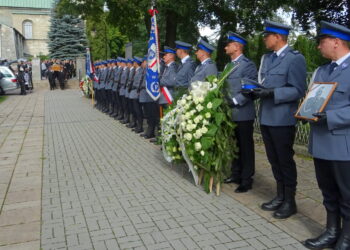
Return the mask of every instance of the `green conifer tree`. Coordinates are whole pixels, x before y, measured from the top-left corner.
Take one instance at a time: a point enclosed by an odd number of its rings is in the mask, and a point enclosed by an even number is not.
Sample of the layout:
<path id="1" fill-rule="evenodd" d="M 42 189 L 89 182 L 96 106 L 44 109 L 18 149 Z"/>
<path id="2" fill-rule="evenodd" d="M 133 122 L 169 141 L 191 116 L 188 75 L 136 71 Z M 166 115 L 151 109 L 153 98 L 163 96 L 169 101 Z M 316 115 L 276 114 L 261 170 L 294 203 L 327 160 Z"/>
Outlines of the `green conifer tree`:
<path id="1" fill-rule="evenodd" d="M 87 42 L 84 27 L 80 18 L 75 17 L 71 15 L 64 15 L 60 17 L 53 13 L 51 20 L 50 30 L 48 35 L 49 37 L 49 41 L 48 45 L 51 58 L 64 59 L 72 59 L 76 57 L 81 56 L 85 53 Z"/>

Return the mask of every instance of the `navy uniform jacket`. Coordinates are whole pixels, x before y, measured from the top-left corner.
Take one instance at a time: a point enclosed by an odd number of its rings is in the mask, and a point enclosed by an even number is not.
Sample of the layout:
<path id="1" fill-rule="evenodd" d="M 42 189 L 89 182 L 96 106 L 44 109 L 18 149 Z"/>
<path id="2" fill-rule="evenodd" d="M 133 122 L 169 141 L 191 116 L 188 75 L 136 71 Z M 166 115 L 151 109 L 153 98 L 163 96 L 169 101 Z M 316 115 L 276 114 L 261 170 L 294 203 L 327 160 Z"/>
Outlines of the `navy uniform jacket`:
<path id="1" fill-rule="evenodd" d="M 128 81 L 127 82 L 125 90 L 125 97 L 129 98 L 129 92 L 130 94 L 129 90 L 130 88 L 133 84 L 135 69 L 134 67 L 131 67 L 129 71 Z"/>
<path id="2" fill-rule="evenodd" d="M 350 86 L 349 82 L 350 74 L 350 56 L 329 75 L 329 70 L 330 64 L 322 65 L 318 70 L 315 76 L 314 82 L 335 82 L 339 83 L 324 110 L 327 115 L 327 122 L 322 123 L 310 123 L 311 127 L 309 142 L 309 151 L 313 157 L 327 160 L 348 161 L 350 160 Z"/>
<path id="3" fill-rule="evenodd" d="M 146 74 L 147 68 L 145 68 L 143 73 L 144 75 L 143 80 L 141 84 L 139 99 L 140 104 L 141 103 L 145 103 L 154 102 L 154 101 L 147 92 L 146 89 Z"/>
<path id="4" fill-rule="evenodd" d="M 107 73 L 106 84 L 105 88 L 106 90 L 110 90 L 112 89 L 113 79 L 113 71 L 114 71 L 112 67 L 111 68 L 107 68 Z"/>
<path id="5" fill-rule="evenodd" d="M 98 81 L 94 81 L 93 85 L 95 89 L 99 89 L 99 79 Z M 100 77 L 100 69 L 96 69 L 96 72 L 95 73 L 98 80 Z"/>
<path id="6" fill-rule="evenodd" d="M 138 67 L 135 72 L 134 79 L 131 91 L 129 95 L 129 98 L 132 99 L 138 99 L 139 97 L 139 93 L 138 93 L 141 83 L 142 85 L 143 77 L 143 69 L 140 67 Z"/>
<path id="7" fill-rule="evenodd" d="M 198 65 L 194 73 L 194 75 L 191 79 L 191 83 L 195 81 L 204 81 L 209 75 L 213 75 L 217 76 L 218 72 L 216 65 L 210 58 L 209 59 L 202 64 L 202 63 Z"/>
<path id="8" fill-rule="evenodd" d="M 176 78 L 177 64 L 174 62 L 172 62 L 169 66 L 165 66 L 165 68 L 163 72 L 163 74 L 160 80 L 160 86 L 163 87 L 163 86 L 167 87 L 172 96 L 174 97 L 174 89 L 176 82 Z M 163 94 L 161 92 L 159 100 L 159 104 L 168 104 Z"/>
<path id="9" fill-rule="evenodd" d="M 274 88 L 274 98 L 261 99 L 260 104 L 259 120 L 261 125 L 274 126 L 292 126 L 296 124 L 296 120 L 294 116 L 298 107 L 299 101 L 305 94 L 306 86 L 306 64 L 304 56 L 297 51 L 295 51 L 289 46 L 272 62 L 273 53 L 266 54 L 259 71 L 260 75 L 260 79 L 265 88 Z"/>
<path id="10" fill-rule="evenodd" d="M 120 84 L 120 88 L 119 92 L 120 96 L 125 96 L 125 90 L 128 79 L 129 72 L 129 68 L 127 67 L 125 67 L 122 72 L 121 75 Z"/>
<path id="11" fill-rule="evenodd" d="M 242 86 L 241 79 L 248 79 L 256 81 L 257 79 L 257 70 L 255 65 L 253 62 L 243 55 L 241 55 L 237 60 L 238 65 L 230 74 L 227 79 L 228 86 L 227 86 L 230 97 L 235 99 L 237 103 L 233 108 L 232 113 L 232 117 L 233 121 L 245 121 L 254 120 L 256 115 L 255 110 L 254 101 L 249 98 L 247 98 L 241 94 Z"/>
<path id="12" fill-rule="evenodd" d="M 195 69 L 196 65 L 194 61 L 190 58 L 191 57 L 187 58 L 184 64 L 180 63 L 176 76 L 176 87 L 183 87 L 188 88 L 189 86 L 190 81 L 194 74 Z"/>
<path id="13" fill-rule="evenodd" d="M 113 76 L 113 84 L 112 91 L 116 92 L 118 87 L 120 76 L 122 68 L 118 66 L 114 69 Z"/>
<path id="14" fill-rule="evenodd" d="M 100 78 L 100 89 L 105 89 L 106 84 L 107 76 L 108 71 L 107 68 L 103 68 L 101 71 Z"/>

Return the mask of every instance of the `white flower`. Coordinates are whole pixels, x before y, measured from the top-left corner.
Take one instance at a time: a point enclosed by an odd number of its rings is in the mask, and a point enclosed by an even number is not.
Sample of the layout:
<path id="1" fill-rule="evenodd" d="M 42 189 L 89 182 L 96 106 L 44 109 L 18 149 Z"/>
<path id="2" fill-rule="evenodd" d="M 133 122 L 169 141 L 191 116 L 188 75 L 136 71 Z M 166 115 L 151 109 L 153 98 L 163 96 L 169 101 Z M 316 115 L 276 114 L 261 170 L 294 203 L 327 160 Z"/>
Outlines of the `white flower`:
<path id="1" fill-rule="evenodd" d="M 194 115 L 196 112 L 196 110 L 191 110 L 190 114 L 191 112 L 191 115 Z"/>
<path id="2" fill-rule="evenodd" d="M 200 129 L 196 130 L 196 132 L 194 133 L 194 137 L 197 139 L 200 139 L 202 137 L 202 133 L 201 129 Z"/>
<path id="3" fill-rule="evenodd" d="M 200 121 L 199 117 L 198 116 L 194 119 L 194 123 L 198 124 Z"/>
<path id="4" fill-rule="evenodd" d="M 201 149 L 200 153 L 203 157 L 205 154 L 206 153 L 202 150 Z"/>
<path id="5" fill-rule="evenodd" d="M 189 133 L 185 133 L 184 136 L 185 139 L 189 141 L 192 139 L 192 135 Z"/>
<path id="6" fill-rule="evenodd" d="M 192 131 L 193 129 L 193 124 L 187 124 L 186 127 L 187 132 L 188 131 Z"/>
<path id="7" fill-rule="evenodd" d="M 197 151 L 201 150 L 202 147 L 200 142 L 196 142 L 195 145 L 195 150 Z"/>
<path id="8" fill-rule="evenodd" d="M 201 129 L 201 133 L 204 134 L 205 134 L 209 131 L 208 130 L 206 127 L 202 127 Z"/>
<path id="9" fill-rule="evenodd" d="M 205 115 L 205 117 L 209 119 L 211 116 L 211 115 L 208 111 Z"/>
<path id="10" fill-rule="evenodd" d="M 203 111 L 203 107 L 200 103 L 199 106 L 198 104 L 196 108 L 199 113 L 202 109 Z"/>
<path id="11" fill-rule="evenodd" d="M 203 119 L 203 125 L 208 125 L 209 123 L 209 121 L 205 119 L 204 121 Z"/>
<path id="12" fill-rule="evenodd" d="M 207 104 L 207 108 L 210 109 L 213 107 L 212 103 L 210 102 Z"/>
<path id="13" fill-rule="evenodd" d="M 186 113 L 185 114 L 185 119 L 189 119 L 191 116 L 192 115 L 188 112 Z"/>
<path id="14" fill-rule="evenodd" d="M 193 170 L 198 170 L 198 168 L 195 164 L 193 168 L 195 169 Z"/>
<path id="15" fill-rule="evenodd" d="M 180 126 L 183 128 L 187 127 L 186 126 L 186 122 L 181 122 Z"/>
<path id="16" fill-rule="evenodd" d="M 186 97 L 187 100 L 191 100 L 192 98 L 192 96 L 190 95 Z"/>
<path id="17" fill-rule="evenodd" d="M 186 104 L 186 100 L 184 99 L 183 99 L 179 101 L 180 105 L 185 105 Z"/>
<path id="18" fill-rule="evenodd" d="M 198 99 L 198 100 L 201 104 L 204 100 L 204 99 L 201 95 Z"/>
<path id="19" fill-rule="evenodd" d="M 186 110 L 189 109 L 190 105 L 188 104 L 187 103 L 184 107 Z"/>
<path id="20" fill-rule="evenodd" d="M 177 149 L 176 147 L 173 147 L 173 151 L 174 153 L 178 150 Z"/>

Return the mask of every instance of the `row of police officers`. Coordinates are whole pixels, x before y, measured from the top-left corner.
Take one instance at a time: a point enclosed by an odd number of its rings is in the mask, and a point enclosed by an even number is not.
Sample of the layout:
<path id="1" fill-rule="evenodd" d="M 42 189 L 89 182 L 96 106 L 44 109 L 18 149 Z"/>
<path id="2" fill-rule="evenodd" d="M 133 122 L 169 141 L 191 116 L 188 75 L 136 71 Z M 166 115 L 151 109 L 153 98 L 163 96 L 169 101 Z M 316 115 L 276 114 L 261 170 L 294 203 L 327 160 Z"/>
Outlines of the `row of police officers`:
<path id="1" fill-rule="evenodd" d="M 232 175 L 224 181 L 239 184 L 235 191 L 239 193 L 246 192 L 252 188 L 255 166 L 253 132 L 253 125 L 256 115 L 254 100 L 259 99 L 260 105 L 258 118 L 267 156 L 276 182 L 276 195 L 269 201 L 262 204 L 261 209 L 273 212 L 273 217 L 284 220 L 297 212 L 295 197 L 297 182 L 297 172 L 293 147 L 296 131 L 297 120 L 294 116 L 307 88 L 306 77 L 306 63 L 303 55 L 288 45 L 288 37 L 291 27 L 271 21 L 265 21 L 263 34 L 265 46 L 272 51 L 262 57 L 259 70 L 252 61 L 243 54 L 247 41 L 243 36 L 233 32 L 228 32 L 225 52 L 231 59 L 230 63 L 236 66 L 227 79 L 228 84 L 225 94 L 226 101 L 232 109 L 232 119 L 236 122 L 235 135 L 239 148 L 239 156 L 232 164 Z M 343 26 L 321 21 L 321 28 L 317 37 L 321 54 L 331 62 L 321 66 L 314 72 L 314 82 L 337 82 L 338 84 L 324 111 L 312 114 L 319 120 L 310 122 L 310 130 L 309 152 L 313 156 L 317 181 L 322 193 L 327 214 L 327 223 L 325 231 L 316 238 L 306 240 L 304 244 L 307 248 L 314 249 L 333 248 L 339 250 L 350 250 L 350 75 L 350 30 Z M 159 122 L 160 107 L 166 108 L 168 101 L 162 93 L 158 102 L 154 102 L 146 92 L 145 87 L 147 62 L 145 58 L 135 57 L 131 59 L 120 58 L 96 64 L 99 81 L 94 83 L 97 103 L 97 108 L 121 121 L 138 133 L 143 132 L 143 119 L 146 118 L 148 124 L 146 133 L 141 134 L 146 138 L 154 138 L 156 126 Z M 167 87 L 172 96 L 178 96 L 190 87 L 191 82 L 205 80 L 208 75 L 217 75 L 217 67 L 210 57 L 215 48 L 202 38 L 197 45 L 195 55 L 200 62 L 197 66 L 190 56 L 192 45 L 178 40 L 175 49 L 165 46 L 163 53 L 163 65 L 159 85 Z M 174 62 L 178 56 L 180 63 Z M 242 88 L 242 84 L 249 87 Z"/>

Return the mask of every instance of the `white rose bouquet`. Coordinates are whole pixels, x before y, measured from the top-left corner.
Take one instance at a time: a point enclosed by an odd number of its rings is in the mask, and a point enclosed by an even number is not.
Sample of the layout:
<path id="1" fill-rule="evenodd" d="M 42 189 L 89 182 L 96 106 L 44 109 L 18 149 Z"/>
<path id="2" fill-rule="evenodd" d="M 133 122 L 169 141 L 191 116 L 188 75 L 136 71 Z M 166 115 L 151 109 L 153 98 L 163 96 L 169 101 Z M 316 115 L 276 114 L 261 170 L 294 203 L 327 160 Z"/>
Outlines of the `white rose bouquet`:
<path id="1" fill-rule="evenodd" d="M 237 152 L 236 142 L 234 136 L 234 129 L 235 125 L 231 120 L 232 111 L 228 106 L 225 101 L 223 92 L 225 79 L 237 65 L 232 65 L 227 67 L 218 79 L 213 76 L 208 77 L 208 82 L 193 82 L 190 91 L 179 99 L 174 106 L 171 106 L 162 122 L 162 132 L 163 152 L 173 157 L 171 151 L 174 147 L 181 148 L 182 156 L 185 160 L 193 174 L 196 184 L 200 184 L 202 180 L 206 191 L 211 192 L 214 181 L 217 183 L 217 192 L 219 192 L 220 184 L 223 180 L 230 172 L 230 164 Z M 172 127 L 171 134 L 171 141 L 169 138 L 168 127 Z M 177 146 L 167 148 L 169 141 Z M 173 140 L 177 141 L 176 145 Z"/>

